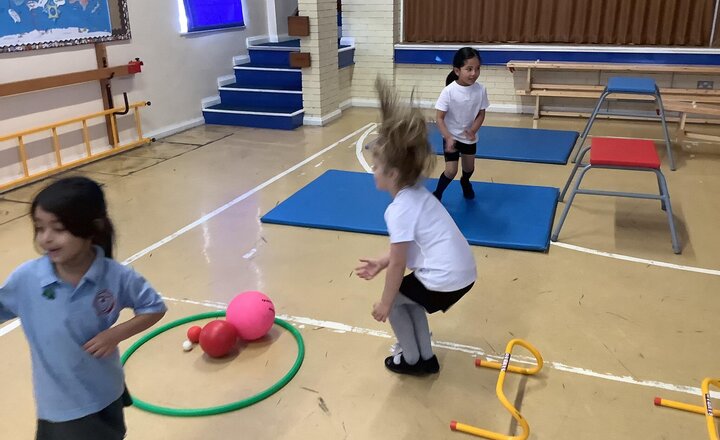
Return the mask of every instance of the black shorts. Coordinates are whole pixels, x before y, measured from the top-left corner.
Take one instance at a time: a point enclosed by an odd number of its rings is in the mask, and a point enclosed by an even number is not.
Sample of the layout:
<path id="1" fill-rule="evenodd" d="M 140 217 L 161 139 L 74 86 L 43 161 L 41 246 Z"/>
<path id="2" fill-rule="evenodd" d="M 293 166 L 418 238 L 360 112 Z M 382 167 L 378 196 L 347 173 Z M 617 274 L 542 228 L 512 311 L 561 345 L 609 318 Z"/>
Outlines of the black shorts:
<path id="1" fill-rule="evenodd" d="M 55 422 L 39 419 L 37 425 L 36 440 L 122 440 L 126 434 L 126 427 L 124 419 L 124 407 L 133 404 L 129 393 L 126 388 L 122 396 L 105 408 L 98 412 L 81 418 L 64 422 Z"/>
<path id="2" fill-rule="evenodd" d="M 428 313 L 434 313 L 438 311 L 446 311 L 466 294 L 473 287 L 474 282 L 467 286 L 459 290 L 448 292 L 441 292 L 429 290 L 416 278 L 413 272 L 404 277 L 399 290 L 403 295 L 424 307 Z"/>
<path id="3" fill-rule="evenodd" d="M 445 151 L 445 146 L 446 142 L 443 138 L 443 149 L 444 153 L 445 161 L 448 162 L 458 161 L 461 154 L 464 155 L 470 155 L 475 156 L 477 148 L 477 143 L 469 144 L 463 143 L 456 140 L 454 147 L 455 147 L 456 151 L 451 153 Z"/>

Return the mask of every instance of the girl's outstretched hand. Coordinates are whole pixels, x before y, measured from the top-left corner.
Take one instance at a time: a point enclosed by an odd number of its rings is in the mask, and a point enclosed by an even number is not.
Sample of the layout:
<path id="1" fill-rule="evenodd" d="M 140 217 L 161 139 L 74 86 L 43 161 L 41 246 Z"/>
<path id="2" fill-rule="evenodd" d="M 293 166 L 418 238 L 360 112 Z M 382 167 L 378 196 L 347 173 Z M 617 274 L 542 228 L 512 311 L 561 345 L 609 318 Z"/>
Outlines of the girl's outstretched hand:
<path id="1" fill-rule="evenodd" d="M 363 263 L 365 263 L 360 266 L 355 268 L 355 272 L 357 276 L 366 280 L 370 280 L 374 278 L 378 273 L 382 271 L 383 267 L 379 260 L 371 259 L 362 259 L 358 260 Z"/>

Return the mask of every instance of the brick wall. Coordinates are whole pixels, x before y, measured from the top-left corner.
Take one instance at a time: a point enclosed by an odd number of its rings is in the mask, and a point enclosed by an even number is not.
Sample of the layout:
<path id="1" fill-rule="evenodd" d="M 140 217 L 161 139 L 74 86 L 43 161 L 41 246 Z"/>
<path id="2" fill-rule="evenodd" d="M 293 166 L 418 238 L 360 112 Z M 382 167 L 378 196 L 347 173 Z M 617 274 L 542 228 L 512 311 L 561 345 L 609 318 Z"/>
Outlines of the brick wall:
<path id="1" fill-rule="evenodd" d="M 303 87 L 303 97 L 306 123 L 317 125 L 323 124 L 334 117 L 339 116 L 339 106 L 341 97 L 339 87 L 337 24 L 337 0 L 298 0 L 299 15 L 309 16 L 311 36 L 301 38 L 301 52 L 310 52 L 311 62 L 311 67 L 303 69 L 302 75 Z"/>

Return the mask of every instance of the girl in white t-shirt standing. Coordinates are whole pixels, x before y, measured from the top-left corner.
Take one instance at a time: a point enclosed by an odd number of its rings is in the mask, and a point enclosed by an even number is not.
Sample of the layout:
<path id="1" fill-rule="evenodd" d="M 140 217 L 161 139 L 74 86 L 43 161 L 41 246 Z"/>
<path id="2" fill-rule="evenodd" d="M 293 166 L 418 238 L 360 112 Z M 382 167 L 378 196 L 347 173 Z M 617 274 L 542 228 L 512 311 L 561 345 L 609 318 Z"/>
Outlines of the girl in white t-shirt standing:
<path id="1" fill-rule="evenodd" d="M 423 174 L 432 168 L 434 157 L 427 139 L 426 121 L 419 109 L 399 105 L 397 97 L 379 77 L 376 84 L 380 97 L 383 122 L 379 139 L 373 147 L 374 175 L 377 188 L 389 192 L 393 199 L 384 214 L 390 237 L 390 253 L 378 259 L 361 259 L 362 265 L 356 269 L 356 275 L 368 281 L 387 268 L 384 288 L 380 301 L 373 306 L 372 316 L 379 321 L 385 321 L 388 317 L 402 351 L 385 359 L 386 368 L 400 374 L 430 374 L 439 372 L 439 363 L 432 350 L 429 326 L 426 313 L 445 311 L 471 289 L 476 279 L 476 269 L 474 257 L 468 243 L 444 207 L 423 185 Z M 406 267 L 413 272 L 405 276 Z"/>
<path id="2" fill-rule="evenodd" d="M 481 58 L 478 52 L 469 46 L 460 49 L 455 53 L 453 61 L 453 70 L 446 79 L 446 86 L 441 93 L 436 103 L 437 117 L 437 125 L 443 137 L 444 154 L 446 165 L 445 170 L 440 176 L 434 195 L 440 200 L 446 188 L 456 175 L 458 170 L 458 162 L 461 157 L 462 165 L 462 176 L 460 181 L 464 197 L 468 199 L 473 199 L 475 195 L 469 178 L 473 175 L 477 140 L 476 135 L 483 123 L 489 103 L 485 87 L 477 82 L 481 64 Z"/>

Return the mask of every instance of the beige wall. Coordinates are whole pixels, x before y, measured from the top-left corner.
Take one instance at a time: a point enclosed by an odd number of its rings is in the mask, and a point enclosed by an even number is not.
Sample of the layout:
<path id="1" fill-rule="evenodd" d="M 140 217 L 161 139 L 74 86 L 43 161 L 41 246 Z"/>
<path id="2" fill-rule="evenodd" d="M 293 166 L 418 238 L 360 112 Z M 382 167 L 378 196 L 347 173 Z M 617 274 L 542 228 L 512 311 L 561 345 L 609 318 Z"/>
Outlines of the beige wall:
<path id="1" fill-rule="evenodd" d="M 349 66 L 339 70 L 338 82 L 339 80 L 339 95 L 338 97 L 339 105 L 343 107 L 347 107 L 351 105 L 351 101 L 352 95 L 351 96 L 352 79 L 354 72 L 354 66 Z"/>
<path id="2" fill-rule="evenodd" d="M 353 103 L 362 105 L 366 100 L 375 100 L 374 81 L 377 74 L 382 75 L 392 80 L 394 71 L 393 52 L 396 22 L 394 16 L 395 4 L 394 0 L 343 0 L 343 36 L 354 38 L 356 47 L 355 54 L 355 64 L 352 82 L 352 91 Z"/>
<path id="3" fill-rule="evenodd" d="M 122 91 L 127 91 L 132 101 L 151 100 L 153 105 L 143 113 L 143 125 L 146 132 L 160 134 L 201 121 L 201 99 L 217 94 L 217 77 L 232 74 L 232 57 L 246 53 L 245 37 L 267 34 L 266 6 L 251 0 L 245 2 L 246 29 L 211 32 L 184 36 L 179 34 L 178 0 L 128 0 L 132 40 L 127 42 L 110 43 L 108 49 L 110 65 L 122 65 L 139 56 L 144 62 L 143 72 L 133 77 L 113 79 L 112 85 L 116 103 L 121 103 Z M 88 83 L 28 94 L 0 98 L 0 134 L 5 134 L 56 121 L 102 110 L 98 83 Z M 96 61 L 92 45 L 0 55 L 0 83 L 96 68 Z M 7 142 L 0 144 L 0 183 L 20 178 L 16 148 Z M 48 154 L 50 142 L 39 142 L 30 152 L 33 157 L 31 165 L 34 170 L 46 169 L 52 162 L 53 156 Z M 94 145 L 103 146 L 104 128 L 98 127 L 91 131 L 96 138 Z M 62 156 L 67 159 L 77 157 L 81 150 L 74 148 L 65 148 Z"/>
<path id="4" fill-rule="evenodd" d="M 451 70 L 451 66 L 418 65 L 399 64 L 395 68 L 395 79 L 397 88 L 404 95 L 408 96 L 413 88 L 415 89 L 415 99 L 421 106 L 432 107 L 444 86 L 446 77 Z M 514 77 L 505 67 L 488 66 L 482 68 L 478 82 L 486 86 L 491 104 L 490 111 L 513 112 L 519 111 L 522 101 L 514 93 Z"/>

